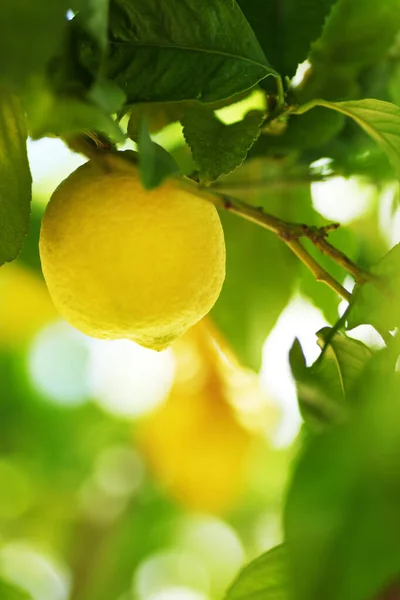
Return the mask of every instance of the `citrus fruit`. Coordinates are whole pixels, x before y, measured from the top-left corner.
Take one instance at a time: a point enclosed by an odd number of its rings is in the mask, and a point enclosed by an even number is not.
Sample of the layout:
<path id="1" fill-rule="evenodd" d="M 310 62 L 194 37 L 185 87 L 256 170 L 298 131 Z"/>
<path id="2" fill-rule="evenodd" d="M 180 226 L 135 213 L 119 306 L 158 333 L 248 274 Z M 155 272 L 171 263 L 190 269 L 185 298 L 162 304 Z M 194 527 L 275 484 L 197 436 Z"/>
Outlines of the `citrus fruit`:
<path id="1" fill-rule="evenodd" d="M 136 167 L 115 155 L 109 164 L 111 168 L 106 172 L 90 161 L 76 170 L 56 189 L 45 211 L 40 238 L 40 252 L 43 271 L 51 297 L 60 314 L 76 328 L 93 337 L 109 339 L 128 338 L 146 347 L 161 350 L 201 319 L 213 306 L 219 295 L 225 275 L 225 248 L 223 232 L 217 211 L 212 204 L 171 180 L 150 192 L 142 187 Z"/>

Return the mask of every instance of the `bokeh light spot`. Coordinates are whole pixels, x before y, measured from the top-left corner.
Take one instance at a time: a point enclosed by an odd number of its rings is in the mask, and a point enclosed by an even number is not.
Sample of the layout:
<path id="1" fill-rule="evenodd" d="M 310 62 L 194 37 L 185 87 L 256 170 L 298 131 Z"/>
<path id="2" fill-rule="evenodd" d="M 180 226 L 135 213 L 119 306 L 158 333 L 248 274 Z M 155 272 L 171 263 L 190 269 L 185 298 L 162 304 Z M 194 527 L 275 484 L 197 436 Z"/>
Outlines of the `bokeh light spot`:
<path id="1" fill-rule="evenodd" d="M 91 355 L 89 377 L 89 383 L 92 394 L 98 404 L 107 412 L 124 417 L 138 417 L 146 414 L 162 403 L 168 394 L 172 385 L 174 374 L 174 359 L 171 350 L 158 352 L 144 348 L 128 340 L 105 341 L 92 339 L 90 345 Z"/>
<path id="2" fill-rule="evenodd" d="M 85 336 L 64 322 L 57 322 L 42 329 L 33 341 L 28 360 L 28 370 L 33 383 L 39 392 L 57 404 L 74 406 L 82 404 L 88 398 L 87 377 L 87 372 L 89 355 L 87 342 Z"/>

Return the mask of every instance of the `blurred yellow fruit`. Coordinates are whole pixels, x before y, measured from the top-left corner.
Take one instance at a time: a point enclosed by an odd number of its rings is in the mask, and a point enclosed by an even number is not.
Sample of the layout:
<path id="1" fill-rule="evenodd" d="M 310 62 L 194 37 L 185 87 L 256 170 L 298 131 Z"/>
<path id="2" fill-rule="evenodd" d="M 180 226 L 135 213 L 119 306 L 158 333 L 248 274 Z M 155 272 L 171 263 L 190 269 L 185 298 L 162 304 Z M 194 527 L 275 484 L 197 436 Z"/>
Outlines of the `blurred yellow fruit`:
<path id="1" fill-rule="evenodd" d="M 171 495 L 188 508 L 217 514 L 226 511 L 236 499 L 242 488 L 250 453 L 253 435 L 241 424 L 231 403 L 231 391 L 225 360 L 210 334 L 205 319 L 174 345 L 177 367 L 176 378 L 168 400 L 143 423 L 139 436 L 139 444 L 155 476 Z"/>
<path id="2" fill-rule="evenodd" d="M 79 168 L 58 187 L 47 206 L 42 225 L 40 244 L 40 251 L 44 275 L 53 301 L 62 316 L 78 329 L 91 336 L 106 339 L 129 338 L 146 347 L 161 350 L 201 319 L 213 306 L 219 295 L 225 275 L 225 248 L 223 232 L 217 211 L 212 204 L 181 188 L 176 181 L 168 181 L 158 188 L 148 192 L 142 187 L 136 167 L 115 156 L 110 163 L 110 170 L 105 172 L 90 162 Z"/>
<path id="3" fill-rule="evenodd" d="M 14 263 L 3 265 L 0 271 L 0 345 L 18 345 L 29 340 L 36 331 L 49 321 L 57 317 L 56 311 L 47 291 L 44 281 L 32 271 L 25 267 Z"/>

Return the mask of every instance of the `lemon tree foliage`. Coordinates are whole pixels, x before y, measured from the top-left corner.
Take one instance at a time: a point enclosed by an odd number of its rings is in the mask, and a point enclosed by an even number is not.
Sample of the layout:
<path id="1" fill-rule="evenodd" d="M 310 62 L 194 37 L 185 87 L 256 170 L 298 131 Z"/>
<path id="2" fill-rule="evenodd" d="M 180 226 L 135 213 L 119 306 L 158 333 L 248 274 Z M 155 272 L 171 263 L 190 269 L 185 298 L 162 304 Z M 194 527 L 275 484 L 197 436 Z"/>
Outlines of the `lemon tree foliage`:
<path id="1" fill-rule="evenodd" d="M 160 185 L 165 178 L 179 172 L 179 168 L 174 159 L 163 147 L 153 141 L 150 136 L 146 119 L 142 119 L 140 123 L 140 128 L 138 134 L 139 166 L 140 172 L 140 176 L 143 186 L 147 189 L 151 189 Z"/>
<path id="2" fill-rule="evenodd" d="M 400 258 L 400 245 L 398 244 L 391 249 L 389 253 L 385 256 L 375 265 L 370 270 L 377 277 L 363 286 L 357 286 L 354 292 L 354 301 L 348 319 L 348 328 L 351 329 L 359 325 L 366 323 L 372 323 L 379 330 L 392 330 L 399 326 L 400 322 L 399 304 L 400 284 L 400 276 L 398 267 Z"/>
<path id="3" fill-rule="evenodd" d="M 380 597 L 379 593 L 397 582 L 400 550 L 399 539 L 395 532 L 399 524 L 398 499 L 399 480 L 397 467 L 399 458 L 399 413 L 398 409 L 399 385 L 398 374 L 385 374 L 385 365 L 388 359 L 384 350 L 365 377 L 360 380 L 353 391 L 353 399 L 360 407 L 357 418 L 346 424 L 309 439 L 298 463 L 288 495 L 285 513 L 285 525 L 291 585 L 296 598 L 311 600 L 323 597 L 329 600 L 357 600 Z"/>
<path id="4" fill-rule="evenodd" d="M 251 563 L 242 569 L 237 578 L 232 584 L 226 593 L 225 600 L 245 600 L 249 598 L 256 600 L 287 600 L 289 596 L 287 573 L 286 549 L 282 546 L 278 546 L 267 552 Z"/>
<path id="5" fill-rule="evenodd" d="M 310 103 L 310 109 L 314 106 L 323 106 L 337 111 L 351 118 L 372 138 L 378 143 L 385 152 L 391 161 L 398 176 L 400 175 L 400 107 L 388 102 L 374 99 L 365 99 L 361 100 L 332 103 L 321 100 L 315 100 Z M 305 105 L 298 110 L 309 110 L 309 106 Z"/>
<path id="6" fill-rule="evenodd" d="M 372 356 L 371 350 L 361 342 L 344 336 L 330 328 L 324 328 L 317 332 L 318 342 L 322 350 L 321 354 L 312 366 L 307 367 L 304 355 L 299 341 L 295 340 L 289 355 L 292 373 L 296 383 L 299 406 L 305 423 L 313 430 L 319 431 L 324 428 L 333 424 L 340 423 L 349 418 L 349 411 L 353 409 L 352 405 L 354 388 Z"/>
<path id="7" fill-rule="evenodd" d="M 110 7 L 110 55 L 108 61 L 108 73 L 110 77 L 120 83 L 130 102 L 182 100 L 193 99 L 208 102 L 226 98 L 251 87 L 267 76 L 275 73 L 268 63 L 253 32 L 235 1 L 215 0 L 205 0 L 200 8 L 196 0 L 176 0 L 166 3 L 161 3 L 155 0 L 144 3 L 139 0 L 114 0 Z"/>
<path id="8" fill-rule="evenodd" d="M 20 99 L 10 92 L 6 92 L 0 98 L 0 212 L 2 219 L 2 223 L 0 231 L 0 264 L 14 260 L 21 250 L 24 239 L 28 231 L 31 195 L 31 178 L 27 155 L 26 142 L 27 135 L 25 117 Z"/>
<path id="9" fill-rule="evenodd" d="M 200 105 L 186 110 L 182 119 L 183 131 L 186 141 L 190 147 L 195 161 L 199 168 L 199 178 L 201 182 L 208 184 L 215 180 L 222 175 L 230 173 L 242 164 L 246 157 L 248 151 L 259 136 L 264 115 L 261 111 L 246 115 L 242 121 L 227 126 L 219 120 L 213 111 Z"/>
<path id="10" fill-rule="evenodd" d="M 329 100 L 339 100 L 359 98 L 365 83 L 360 76 L 364 70 L 376 65 L 386 57 L 395 43 L 400 23 L 397 0 L 384 0 L 377 5 L 373 5 L 367 0 L 361 0 L 356 4 L 351 0 L 338 0 L 332 4 L 332 9 L 328 17 L 325 21 L 322 33 L 311 46 L 309 58 L 313 67 L 311 74 L 302 91 L 301 96 L 303 100 L 319 97 Z"/>
<path id="11" fill-rule="evenodd" d="M 261 46 L 272 65 L 281 74 L 291 77 L 295 74 L 298 64 L 307 59 L 311 44 L 320 36 L 325 20 L 336 0 L 322 0 L 318 3 L 305 0 L 271 0 L 267 2 L 260 0 L 237 0 L 257 36 Z M 302 27 L 298 27 L 301 20 Z"/>
<path id="12" fill-rule="evenodd" d="M 73 600 L 163 596 L 164 589 L 142 590 L 151 556 L 172 547 L 185 528 L 177 525 L 183 510 L 218 515 L 235 525 L 249 556 L 229 587 L 220 573 L 213 583 L 204 564 L 217 562 L 209 547 L 179 588 L 215 600 L 384 600 L 397 596 L 400 571 L 400 421 L 399 398 L 400 254 L 398 236 L 400 153 L 400 13 L 398 0 L 41 0 L 5 0 L 0 7 L 0 518 L 6 521 L 0 551 L 0 573 L 18 569 L 12 553 L 29 552 L 12 531 L 52 546 L 70 574 Z M 131 340 L 156 351 L 171 347 L 175 363 L 174 378 L 162 404 L 132 429 L 131 421 L 113 419 L 89 403 L 77 407 L 49 407 L 28 378 L 25 356 L 39 330 L 59 315 L 90 337 Z M 268 448 L 260 477 L 255 481 L 254 457 L 265 433 L 261 416 L 268 405 L 257 378 L 260 368 L 285 389 L 280 405 L 289 404 L 289 366 L 304 427 L 290 451 Z M 50 136 L 89 160 L 61 183 L 46 206 L 35 198 L 30 218 L 31 180 L 26 140 Z M 264 519 L 271 513 L 283 512 L 283 533 L 272 542 L 279 545 L 249 563 L 264 536 Z M 357 197 L 339 197 L 346 180 L 369 187 L 368 207 L 350 214 Z M 316 333 L 302 315 L 298 295 L 312 303 L 326 321 Z M 131 451 L 118 468 L 100 453 L 110 446 Z M 277 363 L 262 360 L 264 341 L 272 331 Z M 17 600 L 27 597 L 0 579 L 0 598 Z M 317 360 L 309 360 L 309 339 L 316 341 Z M 327 222 L 330 210 L 347 225 Z M 287 363 L 278 365 L 281 348 L 286 348 Z M 137 496 L 122 497 L 129 483 Z M 295 457 L 289 469 L 278 461 Z M 139 573 L 132 589 L 132 570 Z"/>

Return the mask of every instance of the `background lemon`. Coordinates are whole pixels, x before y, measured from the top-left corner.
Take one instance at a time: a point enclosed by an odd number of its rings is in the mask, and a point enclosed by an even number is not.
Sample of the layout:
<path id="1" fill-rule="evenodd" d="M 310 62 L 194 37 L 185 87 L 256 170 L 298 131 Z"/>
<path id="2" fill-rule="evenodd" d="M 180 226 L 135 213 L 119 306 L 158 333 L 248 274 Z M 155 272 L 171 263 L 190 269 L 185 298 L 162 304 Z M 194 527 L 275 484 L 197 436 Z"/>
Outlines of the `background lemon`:
<path id="1" fill-rule="evenodd" d="M 100 338 L 129 338 L 147 347 L 160 350 L 202 318 L 212 307 L 219 295 L 225 275 L 225 247 L 222 227 L 215 207 L 210 203 L 179 187 L 175 181 L 168 181 L 155 190 L 147 191 L 142 187 L 135 166 L 123 167 L 124 161 L 116 157 L 109 172 L 102 171 L 91 161 L 79 168 L 58 187 L 47 206 L 43 220 L 40 241 L 40 251 L 44 275 L 53 301 L 62 316 L 77 328 L 89 335 Z"/>

